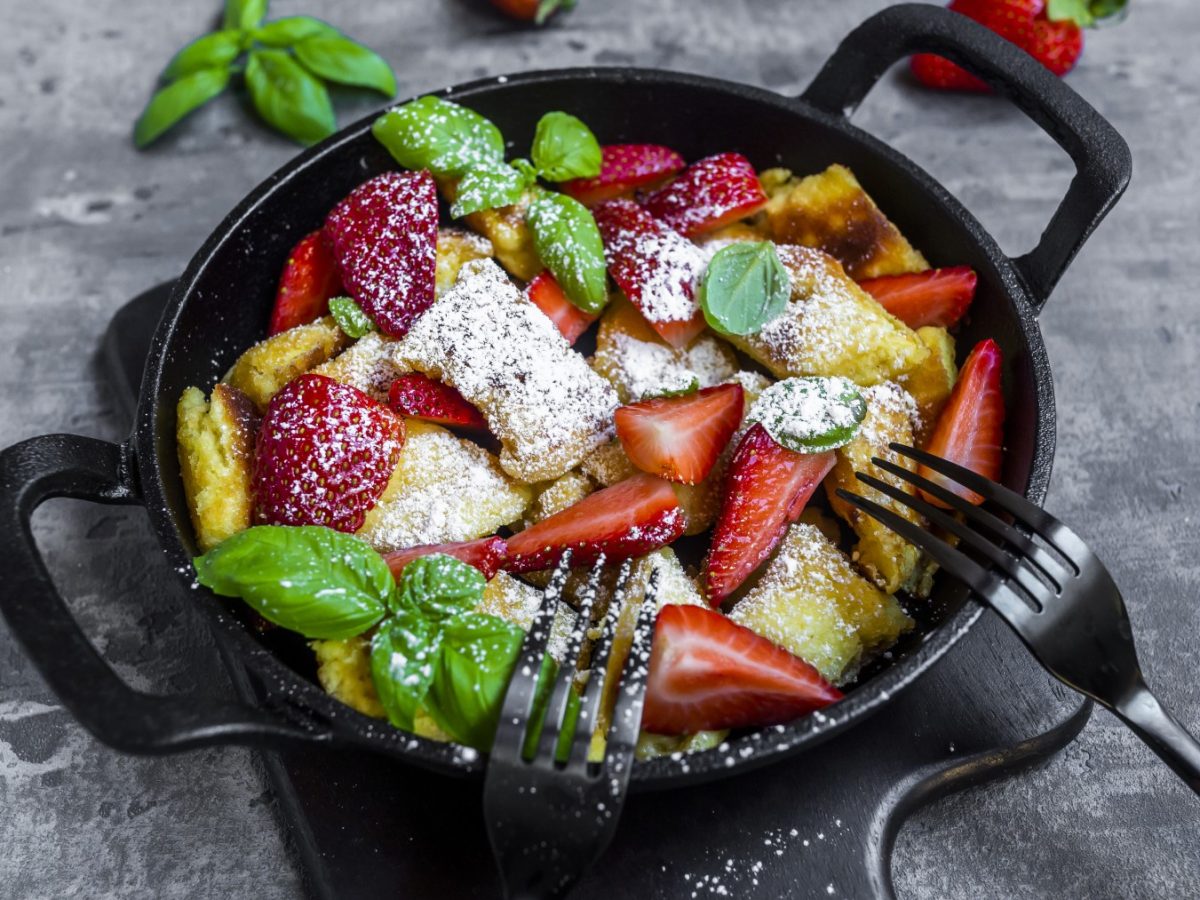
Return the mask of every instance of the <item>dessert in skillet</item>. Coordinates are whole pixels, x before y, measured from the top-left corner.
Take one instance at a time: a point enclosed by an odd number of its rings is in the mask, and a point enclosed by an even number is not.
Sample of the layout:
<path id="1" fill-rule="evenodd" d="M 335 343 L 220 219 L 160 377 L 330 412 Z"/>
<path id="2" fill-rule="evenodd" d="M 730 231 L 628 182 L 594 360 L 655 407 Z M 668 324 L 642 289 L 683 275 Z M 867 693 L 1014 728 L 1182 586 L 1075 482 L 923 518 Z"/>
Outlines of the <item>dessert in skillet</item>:
<path id="1" fill-rule="evenodd" d="M 426 737 L 488 747 L 509 675 L 550 570 L 568 549 L 575 569 L 629 562 L 638 585 L 658 573 L 658 612 L 639 752 L 645 755 L 709 747 L 731 729 L 781 724 L 837 701 L 864 664 L 914 626 L 906 609 L 928 597 L 935 568 L 913 546 L 836 498 L 837 486 L 850 486 L 912 519 L 915 513 L 854 480 L 864 470 L 906 491 L 912 487 L 870 464 L 875 455 L 910 466 L 888 443 L 917 444 L 993 478 L 999 474 L 1003 418 L 998 347 L 985 339 L 957 366 L 953 331 L 974 298 L 975 274 L 964 267 L 932 269 L 842 165 L 802 177 L 780 168 L 757 172 L 743 155 L 727 151 L 688 163 L 668 147 L 599 144 L 580 120 L 557 111 L 541 118 L 529 160 L 506 161 L 504 140 L 493 124 L 467 108 L 428 96 L 386 112 L 372 129 L 400 166 L 354 187 L 292 251 L 283 268 L 267 337 L 246 351 L 209 394 L 189 387 L 178 402 L 178 450 L 198 547 L 197 579 L 220 595 L 242 597 L 262 618 L 311 638 L 321 685 L 352 708 Z M 566 610 L 556 620 L 552 645 L 574 625 Z M 628 640 L 636 610 L 630 605 L 617 633 Z M 587 588 L 572 575 L 567 599 Z"/>

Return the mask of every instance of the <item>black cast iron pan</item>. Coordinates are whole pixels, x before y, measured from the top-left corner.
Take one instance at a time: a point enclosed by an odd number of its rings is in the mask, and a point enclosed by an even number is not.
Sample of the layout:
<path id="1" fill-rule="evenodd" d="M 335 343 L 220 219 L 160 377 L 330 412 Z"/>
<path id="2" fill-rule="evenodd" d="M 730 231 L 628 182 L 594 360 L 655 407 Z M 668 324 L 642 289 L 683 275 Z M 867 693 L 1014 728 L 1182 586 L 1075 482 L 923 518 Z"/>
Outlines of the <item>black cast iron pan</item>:
<path id="1" fill-rule="evenodd" d="M 1024 52 L 963 17 L 932 6 L 910 4 L 885 9 L 850 34 L 799 99 L 709 78 L 634 68 L 568 69 L 477 82 L 443 92 L 492 119 L 518 147 L 528 144 L 539 116 L 555 108 L 584 118 L 601 140 L 667 143 L 691 160 L 721 150 L 741 150 L 759 167 L 781 164 L 800 172 L 815 172 L 836 161 L 848 165 L 886 213 L 935 265 L 970 264 L 979 274 L 979 290 L 959 346 L 993 336 L 1004 351 L 1008 441 L 1003 481 L 1038 502 L 1044 498 L 1054 454 L 1055 422 L 1052 377 L 1035 316 L 1078 249 L 1124 190 L 1132 170 L 1128 147 L 1093 108 Z M 360 182 L 395 165 L 370 134 L 372 116 L 293 159 L 244 200 L 205 243 L 180 279 L 156 332 L 141 389 L 134 435 L 122 446 L 73 435 L 46 435 L 12 446 L 0 455 L 0 546 L 4 546 L 6 580 L 0 610 L 37 668 L 66 707 L 99 739 L 125 751 L 163 753 L 225 743 L 271 746 L 306 742 L 364 747 L 444 774 L 477 775 L 484 764 L 477 753 L 411 736 L 346 708 L 315 685 L 310 653 L 290 635 L 261 636 L 243 619 L 243 607 L 196 589 L 194 601 L 231 639 L 267 701 L 261 707 L 146 694 L 126 685 L 96 652 L 59 596 L 32 539 L 30 517 L 42 500 L 62 496 L 145 506 L 169 561 L 189 584 L 194 546 L 175 451 L 175 403 L 185 386 L 210 386 L 245 348 L 263 336 L 281 264 L 297 239 L 321 224 L 328 209 Z M 1009 98 L 1067 151 L 1078 171 L 1037 247 L 1021 257 L 1008 258 L 966 209 L 925 172 L 895 151 L 850 124 L 847 117 L 890 65 L 916 51 L 934 51 L 973 70 Z M 866 717 L 932 665 L 977 619 L 982 610 L 947 580 L 939 586 L 917 633 L 896 649 L 889 663 L 866 674 L 842 701 L 819 716 L 731 739 L 729 748 L 691 755 L 684 766 L 666 759 L 639 764 L 632 775 L 636 789 L 664 788 L 719 777 L 793 755 Z"/>

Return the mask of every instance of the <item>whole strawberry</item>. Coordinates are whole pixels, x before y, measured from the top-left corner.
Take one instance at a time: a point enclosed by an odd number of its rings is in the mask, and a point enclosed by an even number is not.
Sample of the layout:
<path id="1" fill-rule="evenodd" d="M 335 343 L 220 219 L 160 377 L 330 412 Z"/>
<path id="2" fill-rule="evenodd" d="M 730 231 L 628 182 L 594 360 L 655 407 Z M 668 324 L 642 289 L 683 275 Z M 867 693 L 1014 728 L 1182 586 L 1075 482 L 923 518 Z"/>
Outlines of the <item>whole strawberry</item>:
<path id="1" fill-rule="evenodd" d="M 306 374 L 289 383 L 272 398 L 258 435 L 253 483 L 258 519 L 265 524 L 326 526 L 342 532 L 357 531 L 387 485 L 404 442 L 404 421 L 384 406 L 358 390 L 322 375 Z"/>

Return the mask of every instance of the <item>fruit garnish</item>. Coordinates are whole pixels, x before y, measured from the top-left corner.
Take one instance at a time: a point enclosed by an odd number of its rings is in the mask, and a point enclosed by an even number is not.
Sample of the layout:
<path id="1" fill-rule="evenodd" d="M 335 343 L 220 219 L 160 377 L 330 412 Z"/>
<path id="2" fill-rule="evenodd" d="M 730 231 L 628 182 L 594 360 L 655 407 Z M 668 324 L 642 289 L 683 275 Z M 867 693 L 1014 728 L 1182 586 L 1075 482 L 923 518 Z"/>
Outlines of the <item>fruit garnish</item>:
<path id="1" fill-rule="evenodd" d="M 516 573 L 553 568 L 564 550 L 571 549 L 571 567 L 590 567 L 602 554 L 608 563 L 642 555 L 672 542 L 682 534 L 685 527 L 684 515 L 669 482 L 644 474 L 639 474 L 590 495 L 574 505 L 512 536 L 507 542 L 508 553 L 505 568 Z"/>
<path id="2" fill-rule="evenodd" d="M 931 453 L 963 466 L 988 479 L 996 480 L 1000 476 L 1005 408 L 1001 385 L 1002 353 L 993 339 L 987 339 L 977 344 L 964 362 L 953 390 L 924 449 Z M 981 504 L 984 498 L 963 486 L 921 465 L 917 470 L 920 474 L 973 504 Z M 929 502 L 947 509 L 943 501 L 922 493 Z"/>
<path id="3" fill-rule="evenodd" d="M 678 397 L 662 397 L 646 400 L 619 408 L 614 415 L 618 437 L 630 461 L 644 472 L 684 484 L 696 484 L 707 476 L 741 422 L 744 400 L 740 384 L 727 384 L 708 388 Z"/>
<path id="4" fill-rule="evenodd" d="M 411 373 L 396 378 L 389 388 L 388 403 L 392 410 L 402 415 L 440 424 L 458 426 L 480 430 L 487 430 L 487 422 L 479 410 L 467 401 L 455 388 L 420 373 Z"/>
<path id="5" fill-rule="evenodd" d="M 665 146 L 649 144 L 621 144 L 601 146 L 602 160 L 599 174 L 591 178 L 582 178 L 564 182 L 561 187 L 569 194 L 589 207 L 626 194 L 638 188 L 650 188 L 684 169 L 685 162 L 682 156 Z"/>
<path id="6" fill-rule="evenodd" d="M 428 171 L 388 172 L 371 179 L 356 188 L 330 212 L 324 226 L 345 287 L 383 333 L 396 337 L 403 336 L 416 318 L 434 303 L 435 294 L 438 209 L 436 184 Z"/>
<path id="7" fill-rule="evenodd" d="M 551 16 L 558 12 L 566 12 L 575 8 L 577 0 L 490 0 L 493 6 L 506 15 L 520 21 L 531 21 L 538 25 L 544 24 Z"/>
<path id="8" fill-rule="evenodd" d="M 789 273 L 780 260 L 773 243 L 767 241 L 753 242 L 736 242 L 717 251 L 709 262 L 696 296 L 708 325 L 719 333 L 727 335 L 746 335 L 756 333 L 767 323 L 778 317 L 786 308 L 791 295 L 791 281 Z"/>
<path id="9" fill-rule="evenodd" d="M 867 404 L 855 383 L 843 377 L 794 377 L 777 382 L 763 391 L 753 404 L 746 417 L 747 423 L 761 423 L 771 438 L 784 447 L 802 453 L 817 453 L 843 446 L 853 439 L 867 413 Z"/>
<path id="10" fill-rule="evenodd" d="M 253 484 L 258 518 L 265 524 L 294 525 L 323 525 L 342 532 L 356 531 L 385 488 L 403 445 L 405 432 L 403 420 L 364 393 L 325 376 L 308 373 L 290 382 L 273 397 L 261 424 L 257 443 Z"/>
<path id="11" fill-rule="evenodd" d="M 384 559 L 395 577 L 400 578 L 405 567 L 413 560 L 434 554 L 445 554 L 466 563 L 481 572 L 486 579 L 490 580 L 501 569 L 506 553 L 506 544 L 503 538 L 496 535 L 472 541 L 425 545 L 401 549 L 384 555 Z"/>
<path id="12" fill-rule="evenodd" d="M 368 333 L 376 330 L 375 325 L 352 298 L 344 296 L 330 298 L 329 305 L 329 311 L 341 330 L 349 337 L 353 339 L 361 338 Z"/>
<path id="13" fill-rule="evenodd" d="M 687 168 L 680 176 L 646 200 L 646 208 L 656 217 L 689 238 L 711 231 L 753 214 L 766 204 L 768 198 L 750 161 L 739 153 L 722 153 L 699 160 Z"/>
<path id="14" fill-rule="evenodd" d="M 616 283 L 657 333 L 673 346 L 681 349 L 705 328 L 703 314 L 695 299 L 696 283 L 705 266 L 704 257 L 695 245 L 631 200 L 617 199 L 599 204 L 593 212 L 602 237 L 609 271 Z"/>
<path id="15" fill-rule="evenodd" d="M 697 605 L 664 605 L 656 620 L 641 727 L 648 733 L 680 734 L 706 730 L 763 726 L 785 723 L 836 702 L 843 696 L 807 662 L 713 610 Z"/>
<path id="16" fill-rule="evenodd" d="M 977 280 L 974 270 L 966 266 L 955 266 L 908 274 L 884 276 L 860 281 L 859 286 L 869 293 L 889 312 L 913 329 L 931 325 L 951 328 L 958 323 L 973 301 Z"/>
<path id="17" fill-rule="evenodd" d="M 712 605 L 718 606 L 729 596 L 765 561 L 786 531 L 786 526 L 798 518 L 808 500 L 834 465 L 836 455 L 831 451 L 820 453 L 800 453 L 781 446 L 759 422 L 748 430 L 735 450 L 726 478 L 724 496 L 705 563 L 706 596 Z"/>
<path id="18" fill-rule="evenodd" d="M 595 321 L 598 316 L 584 312 L 569 301 L 550 271 L 542 271 L 526 286 L 526 297 L 551 319 L 568 343 L 573 345 L 582 333 Z"/>
<path id="19" fill-rule="evenodd" d="M 304 236 L 291 250 L 281 275 L 267 335 L 274 335 L 300 325 L 308 324 L 327 313 L 329 300 L 342 292 L 341 281 L 333 254 L 320 230 Z"/>

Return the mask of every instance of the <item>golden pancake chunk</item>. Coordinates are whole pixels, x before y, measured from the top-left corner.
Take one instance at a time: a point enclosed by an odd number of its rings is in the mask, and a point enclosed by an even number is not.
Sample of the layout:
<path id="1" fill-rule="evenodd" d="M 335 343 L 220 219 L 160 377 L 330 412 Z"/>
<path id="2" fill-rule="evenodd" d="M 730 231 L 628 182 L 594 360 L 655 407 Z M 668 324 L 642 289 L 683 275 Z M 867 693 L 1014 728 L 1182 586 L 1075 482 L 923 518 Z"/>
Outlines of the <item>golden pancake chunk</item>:
<path id="1" fill-rule="evenodd" d="M 463 265 L 472 260 L 488 258 L 493 255 L 493 247 L 490 240 L 483 236 L 460 228 L 442 228 L 438 230 L 436 253 L 436 293 L 439 297 L 453 286 Z"/>
<path id="2" fill-rule="evenodd" d="M 920 426 L 915 435 L 918 445 L 922 447 L 930 434 L 956 382 L 958 373 L 955 357 L 955 340 L 944 328 L 936 326 L 925 326 L 917 330 L 918 337 L 930 349 L 930 354 L 921 365 L 897 380 L 912 395 L 917 404 L 921 420 Z"/>
<path id="3" fill-rule="evenodd" d="M 391 384 L 395 379 L 409 370 L 399 367 L 393 357 L 395 339 L 376 332 L 369 332 L 332 359 L 317 367 L 313 371 L 355 388 L 381 402 L 386 402 Z"/>
<path id="4" fill-rule="evenodd" d="M 332 317 L 327 316 L 309 324 L 295 327 L 263 340 L 245 351 L 223 379 L 249 397 L 260 413 L 265 413 L 270 400 L 287 383 L 329 360 L 351 342 Z"/>

